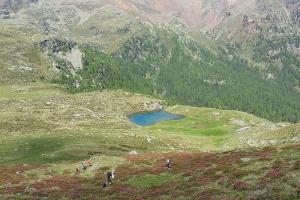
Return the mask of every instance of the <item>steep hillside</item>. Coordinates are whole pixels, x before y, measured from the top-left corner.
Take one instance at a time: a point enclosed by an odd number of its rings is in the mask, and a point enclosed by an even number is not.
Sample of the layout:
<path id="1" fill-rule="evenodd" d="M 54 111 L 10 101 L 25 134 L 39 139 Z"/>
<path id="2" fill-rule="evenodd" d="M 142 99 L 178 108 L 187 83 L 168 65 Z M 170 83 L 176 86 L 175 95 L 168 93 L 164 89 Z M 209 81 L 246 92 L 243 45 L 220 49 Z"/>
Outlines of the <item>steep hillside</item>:
<path id="1" fill-rule="evenodd" d="M 253 1 L 197 1 L 193 0 L 183 4 L 182 1 L 146 1 L 140 0 L 124 1 L 120 0 L 82 1 L 61 1 L 44 0 L 40 1 L 4 1 L 1 23 L 5 27 L 9 26 L 12 32 L 16 30 L 15 43 L 10 43 L 8 48 L 4 48 L 9 38 L 5 29 L 1 30 L 4 43 L 0 53 L 6 58 L 0 68 L 4 75 L 1 82 L 51 80 L 64 85 L 74 92 L 111 88 L 116 89 L 124 89 L 149 94 L 166 99 L 170 102 L 198 106 L 204 106 L 245 111 L 275 121 L 286 121 L 295 122 L 299 121 L 300 106 L 299 79 L 300 74 L 299 47 L 299 27 L 297 20 L 298 4 L 292 1 L 276 1 L 272 3 L 265 0 Z M 63 43 L 50 44 L 54 41 L 67 41 L 74 44 L 65 48 Z M 10 54 L 9 48 L 15 49 L 19 54 Z M 19 32 L 24 27 L 30 28 Z M 34 59 L 29 56 L 34 53 Z"/>
<path id="2" fill-rule="evenodd" d="M 182 23 L 184 29 L 195 34 L 205 35 L 203 36 L 210 38 L 210 45 L 216 42 L 225 52 L 228 57 L 237 56 L 246 60 L 251 63 L 251 67 L 255 68 L 264 79 L 277 81 L 282 84 L 299 92 L 299 61 L 300 49 L 299 44 L 300 40 L 299 31 L 299 3 L 292 1 L 283 1 L 279 0 L 273 1 L 259 0 L 243 1 L 239 0 L 233 1 L 203 1 L 189 1 L 189 3 L 178 1 L 164 1 L 164 3 L 156 1 L 119 1 L 119 7 L 134 13 L 147 19 L 156 24 L 171 24 L 172 27 Z"/>

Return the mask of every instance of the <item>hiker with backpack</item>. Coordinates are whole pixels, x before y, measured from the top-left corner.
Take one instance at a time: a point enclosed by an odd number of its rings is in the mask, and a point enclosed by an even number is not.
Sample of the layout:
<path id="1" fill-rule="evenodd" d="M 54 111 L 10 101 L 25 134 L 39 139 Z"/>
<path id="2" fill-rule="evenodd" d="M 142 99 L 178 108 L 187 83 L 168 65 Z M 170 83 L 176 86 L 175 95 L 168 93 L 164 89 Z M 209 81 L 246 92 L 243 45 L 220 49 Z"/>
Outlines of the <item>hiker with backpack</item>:
<path id="1" fill-rule="evenodd" d="M 101 188 L 104 189 L 110 185 L 111 183 L 112 185 L 112 179 L 116 178 L 115 177 L 115 171 L 113 170 L 106 173 L 106 175 L 107 181 L 104 181 L 100 183 Z"/>
<path id="2" fill-rule="evenodd" d="M 115 177 L 115 171 L 113 170 L 106 173 L 107 178 L 107 182 L 108 184 L 112 184 L 112 179 L 116 178 Z"/>
<path id="3" fill-rule="evenodd" d="M 167 159 L 166 164 L 166 166 L 170 171 L 172 167 L 172 161 L 169 159 Z"/>

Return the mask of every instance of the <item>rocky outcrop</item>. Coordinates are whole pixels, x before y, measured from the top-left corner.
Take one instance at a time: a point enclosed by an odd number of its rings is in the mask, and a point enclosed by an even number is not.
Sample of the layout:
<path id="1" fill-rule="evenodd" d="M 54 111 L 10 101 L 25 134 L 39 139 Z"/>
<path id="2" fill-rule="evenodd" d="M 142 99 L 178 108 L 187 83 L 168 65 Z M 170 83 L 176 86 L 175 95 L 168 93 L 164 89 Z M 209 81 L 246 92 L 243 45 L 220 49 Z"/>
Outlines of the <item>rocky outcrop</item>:
<path id="1" fill-rule="evenodd" d="M 36 4 L 40 1 L 38 0 L 0 0 L 0 18 L 4 19 L 8 19 L 11 18 L 11 15 L 10 15 L 12 11 L 16 11 L 22 8 L 28 7 L 33 4 Z"/>
<path id="2" fill-rule="evenodd" d="M 164 109 L 165 102 L 161 101 L 163 102 L 157 102 L 147 101 L 149 102 L 144 102 L 143 109 L 143 110 L 148 111 L 158 111 Z"/>
<path id="3" fill-rule="evenodd" d="M 82 54 L 78 47 L 77 46 L 76 42 L 67 39 L 63 39 L 53 38 L 55 39 L 50 39 L 42 41 L 38 43 L 35 43 L 35 47 L 36 46 L 40 48 L 45 52 L 47 53 L 52 63 L 53 68 L 56 70 L 61 72 L 64 71 L 65 75 L 74 75 L 76 71 L 82 68 Z"/>
<path id="4" fill-rule="evenodd" d="M 46 51 L 53 52 L 51 53 L 67 52 L 71 51 L 76 45 L 76 42 L 70 40 L 64 39 L 52 39 L 48 40 L 45 40 L 39 43 L 39 47 L 40 47 Z"/>
<path id="5" fill-rule="evenodd" d="M 11 18 L 10 17 L 10 11 L 5 9 L 1 9 L 3 10 L 0 10 L 0 18 L 7 19 Z"/>
<path id="6" fill-rule="evenodd" d="M 27 7 L 33 4 L 36 4 L 40 1 L 38 0 L 4 0 L 3 5 L 2 4 L 3 8 L 3 9 L 12 10 L 17 10 L 24 7 Z"/>

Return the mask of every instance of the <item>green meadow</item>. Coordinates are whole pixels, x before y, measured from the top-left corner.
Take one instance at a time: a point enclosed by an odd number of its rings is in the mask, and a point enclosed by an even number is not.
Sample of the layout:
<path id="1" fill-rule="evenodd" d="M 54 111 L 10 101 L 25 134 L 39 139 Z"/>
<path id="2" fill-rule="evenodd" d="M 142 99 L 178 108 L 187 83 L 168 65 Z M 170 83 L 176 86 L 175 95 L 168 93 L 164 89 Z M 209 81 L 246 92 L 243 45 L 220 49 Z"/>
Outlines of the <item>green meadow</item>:
<path id="1" fill-rule="evenodd" d="M 95 155 L 116 156 L 126 156 L 133 150 L 139 153 L 156 152 L 193 151 L 210 151 L 231 150 L 245 145 L 240 139 L 241 134 L 237 134 L 237 130 L 247 126 L 252 128 L 244 134 L 256 133 L 258 129 L 267 128 L 276 124 L 252 115 L 236 111 L 229 111 L 206 108 L 197 108 L 185 106 L 172 106 L 165 108 L 169 112 L 186 116 L 182 120 L 161 122 L 147 127 L 140 127 L 130 122 L 127 117 L 130 113 L 149 111 L 144 106 L 146 101 L 152 103 L 160 101 L 142 95 L 118 91 L 111 91 L 71 94 L 67 93 L 59 86 L 36 83 L 22 86 L 0 86 L 0 132 L 1 136 L 0 163 L 4 164 L 25 163 L 51 163 L 67 161 L 78 161 L 90 158 Z"/>

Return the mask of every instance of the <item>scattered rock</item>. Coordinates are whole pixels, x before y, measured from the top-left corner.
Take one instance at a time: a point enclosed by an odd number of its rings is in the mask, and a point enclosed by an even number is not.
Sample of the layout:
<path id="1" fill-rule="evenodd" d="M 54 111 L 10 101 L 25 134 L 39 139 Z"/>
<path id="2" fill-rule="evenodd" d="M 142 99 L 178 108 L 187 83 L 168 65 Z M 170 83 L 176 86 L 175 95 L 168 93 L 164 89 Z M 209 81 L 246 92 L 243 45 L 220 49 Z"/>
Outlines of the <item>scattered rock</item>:
<path id="1" fill-rule="evenodd" d="M 231 119 L 230 120 L 230 124 L 232 125 L 245 126 L 249 124 L 242 119 L 237 119 L 233 118 Z"/>
<path id="2" fill-rule="evenodd" d="M 153 111 L 157 110 L 161 110 L 165 107 L 160 103 L 156 102 L 145 102 L 143 108 L 144 106 L 144 110 Z"/>
<path id="3" fill-rule="evenodd" d="M 220 112 L 213 112 L 212 115 L 216 117 L 219 116 L 220 116 Z"/>
<path id="4" fill-rule="evenodd" d="M 9 69 L 7 70 L 14 71 L 27 71 L 32 72 L 33 70 L 33 68 L 29 66 L 11 66 L 7 68 Z"/>
<path id="5" fill-rule="evenodd" d="M 138 152 L 136 151 L 133 151 L 129 152 L 129 155 L 138 155 Z"/>
<path id="6" fill-rule="evenodd" d="M 259 146 L 258 142 L 252 139 L 248 139 L 250 140 L 245 141 L 247 145 L 251 146 L 252 147 L 258 147 Z"/>
<path id="7" fill-rule="evenodd" d="M 300 141 L 300 138 L 296 136 L 295 136 L 289 141 L 296 142 Z"/>
<path id="8" fill-rule="evenodd" d="M 146 138 L 148 143 L 151 143 L 153 139 L 156 139 L 152 136 L 147 135 Z"/>
<path id="9" fill-rule="evenodd" d="M 248 162 L 252 160 L 249 158 L 241 158 L 242 163 L 243 162 Z"/>
<path id="10" fill-rule="evenodd" d="M 278 143 L 277 140 L 272 140 L 268 141 L 270 143 L 268 144 L 275 145 Z"/>
<path id="11" fill-rule="evenodd" d="M 289 126 L 291 124 L 287 123 L 282 123 L 284 122 L 280 123 L 277 123 L 276 126 L 283 128 Z"/>
<path id="12" fill-rule="evenodd" d="M 30 187 L 28 187 L 28 185 L 24 191 L 26 193 L 31 193 L 29 194 L 34 193 L 38 191 L 36 188 Z"/>
<path id="13" fill-rule="evenodd" d="M 247 127 L 244 127 L 240 129 L 237 130 L 236 133 L 242 133 L 250 130 L 252 128 L 249 126 L 245 126 Z"/>
<path id="14" fill-rule="evenodd" d="M 169 150 L 173 151 L 177 150 L 173 147 L 169 147 Z"/>
<path id="15" fill-rule="evenodd" d="M 226 85 L 226 80 L 204 80 L 205 83 L 212 85 Z"/>
<path id="16" fill-rule="evenodd" d="M 252 121 L 248 122 L 252 125 L 256 125 L 256 123 Z"/>

